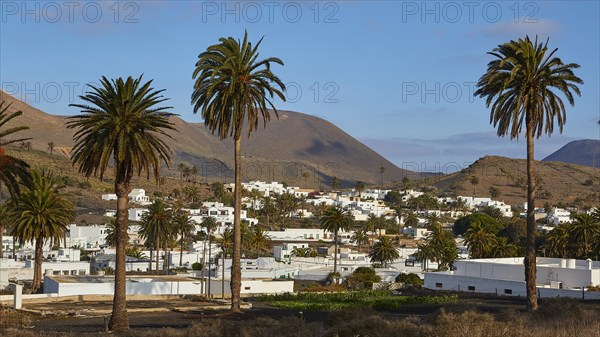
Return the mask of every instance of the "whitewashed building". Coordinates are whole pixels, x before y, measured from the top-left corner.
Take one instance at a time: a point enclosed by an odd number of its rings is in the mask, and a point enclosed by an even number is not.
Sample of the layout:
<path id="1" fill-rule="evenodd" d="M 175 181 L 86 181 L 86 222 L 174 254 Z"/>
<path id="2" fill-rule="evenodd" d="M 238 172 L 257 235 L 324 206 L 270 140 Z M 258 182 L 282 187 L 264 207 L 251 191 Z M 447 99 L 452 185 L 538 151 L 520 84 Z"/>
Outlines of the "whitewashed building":
<path id="1" fill-rule="evenodd" d="M 526 289 L 524 277 L 524 266 L 522 257 L 509 258 L 460 260 L 455 261 L 453 270 L 449 271 L 425 273 L 425 287 L 431 289 L 479 292 L 484 293 L 495 293 L 500 295 L 521 296 L 526 296 Z M 586 292 L 585 288 L 594 285 L 600 285 L 600 262 L 588 260 L 583 260 L 552 258 L 543 258 L 539 257 L 537 263 L 537 271 L 536 275 L 538 291 L 541 297 L 556 297 L 595 298 L 600 299 L 600 292 Z"/>

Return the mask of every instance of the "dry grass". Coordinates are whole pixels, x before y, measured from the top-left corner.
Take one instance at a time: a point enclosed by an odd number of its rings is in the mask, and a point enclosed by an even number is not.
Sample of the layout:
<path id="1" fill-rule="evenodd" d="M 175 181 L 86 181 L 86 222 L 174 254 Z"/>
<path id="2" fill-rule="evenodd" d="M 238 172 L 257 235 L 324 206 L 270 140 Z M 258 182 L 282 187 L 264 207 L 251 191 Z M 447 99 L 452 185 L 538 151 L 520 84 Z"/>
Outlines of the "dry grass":
<path id="1" fill-rule="evenodd" d="M 537 312 L 530 313 L 512 309 L 492 314 L 473 310 L 463 306 L 454 307 L 450 310 L 441 309 L 438 313 L 426 316 L 414 317 L 400 317 L 392 313 L 384 313 L 368 310 L 350 310 L 330 313 L 327 320 L 312 322 L 308 322 L 296 317 L 286 317 L 278 320 L 262 317 L 243 320 L 235 320 L 231 318 L 206 318 L 185 329 L 137 329 L 118 336 L 156 337 L 219 336 L 246 337 L 255 336 L 276 337 L 280 336 L 301 337 L 326 336 L 330 337 L 361 336 L 379 337 L 402 336 L 429 337 L 441 336 L 450 337 L 565 337 L 569 336 L 586 337 L 600 337 L 600 318 L 597 303 L 581 303 L 576 301 L 562 300 L 546 300 Z M 22 330 L 32 322 L 29 315 L 4 309 L 0 318 L 0 336 L 87 336 L 84 334 L 47 332 L 39 333 Z M 86 334 L 90 336 L 102 335 L 97 332 Z"/>

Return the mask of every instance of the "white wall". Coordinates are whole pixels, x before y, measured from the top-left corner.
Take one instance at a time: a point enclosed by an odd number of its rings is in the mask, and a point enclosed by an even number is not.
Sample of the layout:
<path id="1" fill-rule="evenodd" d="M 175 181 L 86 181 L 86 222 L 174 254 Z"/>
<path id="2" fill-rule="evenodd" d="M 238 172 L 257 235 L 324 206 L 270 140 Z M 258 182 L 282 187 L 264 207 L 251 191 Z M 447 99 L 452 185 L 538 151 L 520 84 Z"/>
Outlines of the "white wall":
<path id="1" fill-rule="evenodd" d="M 244 280 L 243 278 L 241 286 L 241 295 L 262 294 L 275 294 L 289 292 L 293 292 L 293 288 L 294 280 Z M 221 289 L 222 281 L 214 278 L 211 282 L 211 293 L 217 297 L 221 293 Z M 230 296 L 230 287 L 229 280 L 225 280 L 225 294 Z"/>
<path id="2" fill-rule="evenodd" d="M 471 291 L 481 293 L 495 293 L 499 295 L 512 296 L 526 296 L 526 286 L 524 281 L 513 281 L 485 279 L 474 277 L 452 275 L 451 272 L 435 272 L 433 273 L 425 273 L 424 287 L 429 289 L 438 290 L 464 291 L 466 292 Z M 538 287 L 538 295 L 541 297 L 563 297 L 593 299 L 600 300 L 600 292 L 563 289 L 557 289 Z M 469 290 L 469 286 L 476 288 L 473 290 Z M 505 293 L 505 290 L 509 290 L 513 293 Z"/>
<path id="3" fill-rule="evenodd" d="M 191 281 L 187 280 L 177 281 L 163 281 L 141 282 L 135 282 L 128 280 L 126 284 L 126 295 L 173 295 L 200 294 L 201 287 L 200 280 Z M 83 295 L 110 295 L 114 294 L 114 281 L 106 282 L 105 278 L 96 278 L 98 282 L 76 282 L 76 279 L 71 280 L 67 283 L 60 283 L 51 277 L 44 277 L 44 293 L 58 293 L 58 296 Z M 94 278 L 85 278 L 92 281 Z"/>

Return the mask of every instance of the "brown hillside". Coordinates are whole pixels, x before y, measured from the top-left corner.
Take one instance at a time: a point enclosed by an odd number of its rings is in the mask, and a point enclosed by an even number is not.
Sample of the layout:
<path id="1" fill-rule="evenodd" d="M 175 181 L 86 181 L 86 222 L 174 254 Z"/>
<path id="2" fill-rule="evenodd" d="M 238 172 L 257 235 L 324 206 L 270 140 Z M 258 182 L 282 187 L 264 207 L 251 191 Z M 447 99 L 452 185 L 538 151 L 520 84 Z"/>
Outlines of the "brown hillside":
<path id="1" fill-rule="evenodd" d="M 489 197 L 491 185 L 499 189 L 500 195 L 497 199 L 503 200 L 507 203 L 513 205 L 522 205 L 526 200 L 526 159 L 513 159 L 495 156 L 487 156 L 478 160 L 466 169 L 456 173 L 424 180 L 429 184 L 448 194 L 457 195 Z M 535 161 L 536 175 L 539 180 L 537 206 L 542 206 L 546 201 L 555 205 L 561 203 L 565 205 L 584 206 L 600 206 L 600 169 L 586 166 L 555 162 L 549 162 Z M 470 176 L 476 176 L 479 180 L 478 185 L 471 185 Z"/>
<path id="2" fill-rule="evenodd" d="M 246 162 L 244 179 L 275 180 L 296 184 L 307 184 L 313 187 L 330 184 L 332 176 L 337 176 L 348 186 L 360 180 L 369 183 L 380 182 L 379 167 L 385 167 L 384 179 L 386 183 L 401 179 L 405 176 L 415 177 L 414 173 L 399 168 L 331 123 L 317 117 L 295 112 L 281 111 L 279 120 L 274 119 L 266 128 L 253 133 L 250 139 L 244 138 L 242 142 L 242 153 Z M 201 175 L 206 178 L 231 181 L 231 169 L 233 165 L 233 145 L 230 139 L 222 141 L 215 137 L 201 124 L 189 123 L 175 116 L 173 120 L 178 131 L 172 133 L 168 143 L 173 151 L 172 168 L 181 162 L 197 166 L 201 171 Z M 34 149 L 47 151 L 49 141 L 56 145 L 55 153 L 67 156 L 72 145 L 73 130 L 66 129 L 64 125 L 66 117 L 50 115 L 0 91 L 0 98 L 12 104 L 10 111 L 21 110 L 24 115 L 14 123 L 30 126 L 30 130 L 24 131 L 20 136 L 32 137 L 31 141 Z M 303 172 L 310 173 L 308 178 L 301 177 Z M 172 176 L 179 174 L 172 169 Z"/>

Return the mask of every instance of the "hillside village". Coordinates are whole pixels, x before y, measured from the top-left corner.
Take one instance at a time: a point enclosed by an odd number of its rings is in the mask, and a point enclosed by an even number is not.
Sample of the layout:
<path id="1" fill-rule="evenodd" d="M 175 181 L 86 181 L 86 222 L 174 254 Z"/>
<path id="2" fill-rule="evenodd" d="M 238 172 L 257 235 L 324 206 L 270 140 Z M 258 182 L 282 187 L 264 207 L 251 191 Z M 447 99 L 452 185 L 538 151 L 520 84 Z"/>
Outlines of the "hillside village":
<path id="1" fill-rule="evenodd" d="M 396 190 L 367 188 L 360 182 L 356 188 L 323 192 L 271 182 L 251 181 L 243 184 L 243 206 L 240 214 L 244 229 L 242 264 L 242 295 L 294 292 L 294 284 L 309 282 L 325 284 L 335 277 L 335 283 L 345 283 L 355 271 L 374 266 L 379 280 L 376 287 L 389 287 L 404 275 L 413 274 L 424 280 L 425 288 L 484 292 L 497 291 L 500 282 L 505 295 L 524 295 L 524 284 L 520 270 L 521 238 L 526 205 L 510 206 L 499 200 L 478 196 L 436 197 L 414 189 Z M 148 223 L 147 215 L 156 198 L 147 196 L 144 189 L 134 188 L 129 195 L 129 246 L 127 253 L 128 292 L 152 295 L 204 294 L 209 297 L 224 297 L 229 295 L 229 288 L 222 285 L 229 280 L 231 264 L 229 247 L 223 244 L 231 234 L 234 208 L 225 203 L 234 190 L 234 184 L 217 184 L 212 187 L 222 190 L 213 192 L 222 197 L 200 202 L 200 208 L 180 208 L 193 225 L 186 233 L 172 233 L 170 242 L 156 253 L 151 242 L 144 240 L 143 229 Z M 117 211 L 108 209 L 104 214 L 106 223 L 69 225 L 66 240 L 60 247 L 47 242 L 43 247 L 44 293 L 61 296 L 111 294 L 110 275 L 115 271 L 114 228 L 110 224 Z M 552 209 L 537 208 L 535 212 L 539 231 L 545 238 L 540 250 L 549 271 L 539 268 L 540 277 L 539 288 L 556 290 L 543 292 L 544 296 L 580 296 L 581 289 L 600 284 L 600 261 L 565 259 L 577 256 L 559 256 L 550 243 L 554 229 L 569 226 L 582 215 L 590 217 L 595 210 Z M 27 243 L 19 246 L 17 238 L 4 235 L 2 242 L 3 255 L 0 266 L 0 286 L 7 291 L 10 284 L 27 284 L 33 277 L 34 246 Z M 507 221 L 512 230 L 501 242 L 508 248 L 501 257 L 490 238 L 496 234 L 483 228 L 488 236 L 489 254 L 481 251 L 486 242 L 477 242 L 477 234 L 468 233 L 478 226 L 476 217 L 484 217 L 496 222 Z M 338 251 L 334 249 L 335 233 L 321 227 L 320 220 L 328 207 L 339 207 L 352 217 L 352 226 L 337 232 Z M 440 230 L 449 235 L 456 254 L 447 262 L 443 256 L 427 255 L 429 242 L 436 240 Z M 374 242 L 388 237 L 394 242 L 392 258 L 382 260 L 373 252 Z M 495 269 L 506 263 L 516 268 L 509 280 L 499 281 Z M 165 291 L 162 286 L 166 278 L 180 285 L 177 290 Z M 491 269 L 488 275 L 473 275 L 472 266 Z M 105 287 L 86 287 L 87 281 L 101 279 Z M 103 194 L 96 197 L 108 201 L 116 200 L 116 194 Z M 577 276 L 578 270 L 589 270 L 591 274 Z M 149 282 L 154 286 L 137 289 L 144 282 Z M 174 197 L 166 200 L 170 205 L 179 203 Z M 331 273 L 335 259 L 338 273 Z"/>

